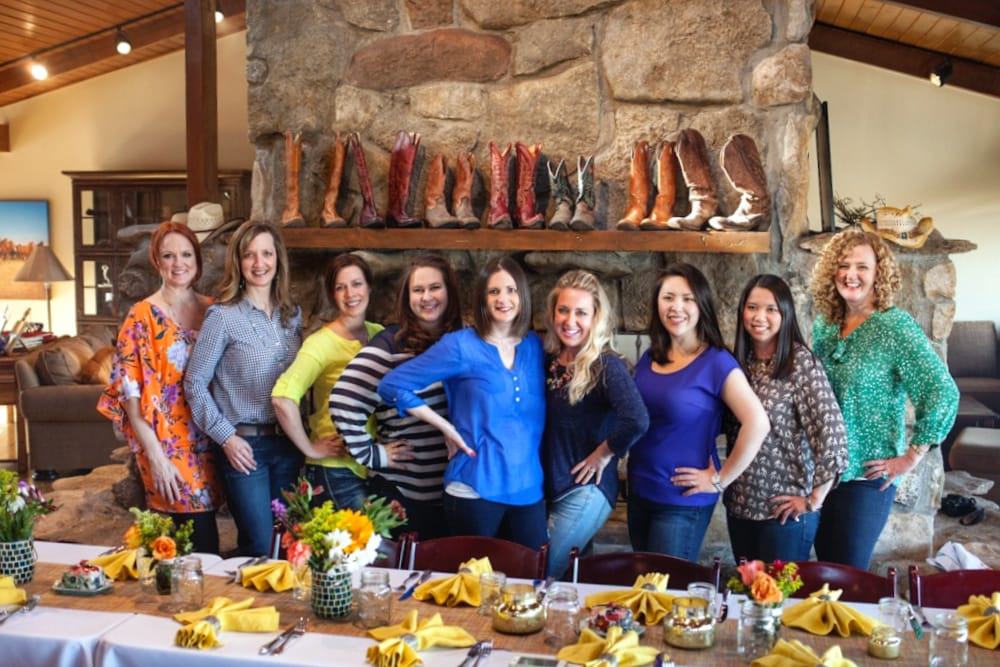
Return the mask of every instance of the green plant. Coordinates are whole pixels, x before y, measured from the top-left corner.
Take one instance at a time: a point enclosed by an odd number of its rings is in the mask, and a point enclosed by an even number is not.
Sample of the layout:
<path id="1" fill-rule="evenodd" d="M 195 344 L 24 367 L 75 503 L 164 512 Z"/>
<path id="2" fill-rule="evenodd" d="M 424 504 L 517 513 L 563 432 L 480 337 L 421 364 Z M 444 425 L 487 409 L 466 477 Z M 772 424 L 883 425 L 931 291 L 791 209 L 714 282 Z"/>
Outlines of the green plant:
<path id="1" fill-rule="evenodd" d="M 129 527 L 124 536 L 125 545 L 130 548 L 143 548 L 147 553 L 155 554 L 154 543 L 158 538 L 165 537 L 173 541 L 177 555 L 185 555 L 191 552 L 193 548 L 191 538 L 193 531 L 193 523 L 190 519 L 177 527 L 171 518 L 148 510 L 140 510 L 132 506 L 129 510 L 135 518 L 133 525 Z"/>
<path id="2" fill-rule="evenodd" d="M 770 605 L 780 605 L 782 601 L 803 586 L 796 563 L 785 563 L 777 559 L 768 565 L 758 559 L 741 564 L 737 569 L 739 575 L 731 577 L 727 582 L 727 588 L 734 592 L 746 594 L 759 604 Z"/>
<path id="3" fill-rule="evenodd" d="M 856 206 L 851 198 L 835 196 L 834 201 L 835 216 L 848 225 L 858 225 L 863 218 L 874 220 L 877 209 L 886 205 L 885 199 L 881 195 L 876 194 L 872 202 L 867 202 L 862 199 Z"/>
<path id="4" fill-rule="evenodd" d="M 52 501 L 44 499 L 36 487 L 23 480 L 19 480 L 15 472 L 7 470 L 0 470 L 0 542 L 11 542 L 31 539 L 36 518 L 54 511 L 56 507 Z"/>

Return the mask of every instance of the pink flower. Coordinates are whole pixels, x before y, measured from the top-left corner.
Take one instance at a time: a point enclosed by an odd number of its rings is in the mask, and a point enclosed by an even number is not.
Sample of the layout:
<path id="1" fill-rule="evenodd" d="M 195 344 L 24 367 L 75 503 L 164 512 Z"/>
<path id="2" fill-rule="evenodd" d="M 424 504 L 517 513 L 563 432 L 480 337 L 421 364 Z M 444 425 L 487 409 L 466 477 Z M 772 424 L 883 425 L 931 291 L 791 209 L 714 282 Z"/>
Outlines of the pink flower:
<path id="1" fill-rule="evenodd" d="M 759 560 L 753 560 L 740 565 L 737 569 L 744 585 L 749 588 L 753 583 L 755 576 L 759 573 L 766 572 L 765 566 L 763 562 Z"/>
<path id="2" fill-rule="evenodd" d="M 309 546 L 300 541 L 293 541 L 287 548 L 287 554 L 289 562 L 293 567 L 298 568 L 304 565 L 311 555 L 311 551 Z"/>

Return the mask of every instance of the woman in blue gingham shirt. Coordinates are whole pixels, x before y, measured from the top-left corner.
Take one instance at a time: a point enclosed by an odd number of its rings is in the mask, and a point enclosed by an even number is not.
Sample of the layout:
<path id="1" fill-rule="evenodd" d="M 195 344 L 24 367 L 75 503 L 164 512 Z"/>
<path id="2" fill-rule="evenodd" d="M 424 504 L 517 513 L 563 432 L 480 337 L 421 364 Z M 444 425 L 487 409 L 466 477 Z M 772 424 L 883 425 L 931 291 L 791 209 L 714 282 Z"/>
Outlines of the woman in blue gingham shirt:
<path id="1" fill-rule="evenodd" d="M 288 439 L 278 432 L 270 396 L 275 381 L 292 362 L 301 345 L 301 314 L 290 298 L 287 255 L 279 232 L 269 223 L 247 221 L 236 230 L 227 250 L 225 272 L 218 303 L 208 310 L 185 375 L 185 389 L 196 424 L 219 445 L 219 465 L 224 477 L 229 506 L 238 528 L 238 545 L 241 555 L 259 555 L 268 553 L 272 527 L 271 500 L 280 497 L 280 491 L 294 485 L 302 464 L 302 455 Z"/>

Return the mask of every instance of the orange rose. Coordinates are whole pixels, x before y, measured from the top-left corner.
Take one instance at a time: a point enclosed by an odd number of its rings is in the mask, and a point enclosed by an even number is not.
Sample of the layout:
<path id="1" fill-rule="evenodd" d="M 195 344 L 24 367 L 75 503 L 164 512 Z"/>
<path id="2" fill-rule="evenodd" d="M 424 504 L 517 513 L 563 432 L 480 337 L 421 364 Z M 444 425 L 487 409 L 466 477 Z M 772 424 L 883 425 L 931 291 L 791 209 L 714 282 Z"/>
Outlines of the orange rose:
<path id="1" fill-rule="evenodd" d="M 757 573 L 765 571 L 765 566 L 763 562 L 759 560 L 753 560 L 739 565 L 737 569 L 744 586 L 749 587 L 752 585 Z"/>
<path id="2" fill-rule="evenodd" d="M 783 595 L 774 579 L 770 575 L 760 572 L 755 575 L 751 588 L 751 595 L 756 602 L 762 604 L 777 604 L 781 603 L 783 599 Z"/>
<path id="3" fill-rule="evenodd" d="M 176 545 L 173 539 L 167 536 L 159 536 L 152 543 L 153 558 L 157 560 L 173 559 L 176 555 Z"/>
<path id="4" fill-rule="evenodd" d="M 140 547 L 142 544 L 142 538 L 138 526 L 133 524 L 128 528 L 123 537 L 126 548 L 133 549 Z"/>

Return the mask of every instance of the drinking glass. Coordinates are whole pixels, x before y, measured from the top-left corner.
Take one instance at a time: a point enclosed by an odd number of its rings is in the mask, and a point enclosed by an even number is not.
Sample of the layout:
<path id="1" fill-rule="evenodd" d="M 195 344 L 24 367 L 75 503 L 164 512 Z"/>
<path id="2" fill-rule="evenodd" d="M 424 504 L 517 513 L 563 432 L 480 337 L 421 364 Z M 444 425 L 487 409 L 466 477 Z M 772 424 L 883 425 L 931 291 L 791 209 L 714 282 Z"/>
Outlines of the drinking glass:
<path id="1" fill-rule="evenodd" d="M 480 575 L 480 596 L 481 600 L 479 608 L 479 614 L 485 616 L 492 616 L 492 610 L 500 598 L 500 592 L 506 582 L 506 576 L 503 572 L 496 571 Z"/>
<path id="2" fill-rule="evenodd" d="M 714 618 L 717 614 L 717 597 L 718 593 L 715 585 L 708 582 L 693 582 L 688 584 L 687 589 L 687 593 L 689 597 L 701 598 L 708 602 L 708 615 Z"/>
<path id="3" fill-rule="evenodd" d="M 581 605 L 576 588 L 569 583 L 552 583 L 548 589 L 545 600 L 546 611 L 545 638 L 546 642 L 552 646 L 563 647 L 576 641 L 579 629 L 579 617 L 581 609 Z"/>
<path id="4" fill-rule="evenodd" d="M 946 612 L 935 615 L 930 640 L 929 667 L 965 667 L 968 663 L 968 630 L 966 618 L 955 612 Z"/>
<path id="5" fill-rule="evenodd" d="M 361 584 L 358 594 L 358 618 L 361 625 L 367 629 L 388 625 L 391 619 L 391 588 L 389 582 L 389 572 L 379 569 L 366 569 L 361 572 Z"/>
<path id="6" fill-rule="evenodd" d="M 203 606 L 204 586 L 204 581 L 201 558 L 194 556 L 188 556 L 178 560 L 173 571 L 172 594 L 174 606 L 182 611 L 199 609 Z"/>

